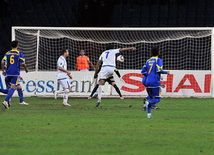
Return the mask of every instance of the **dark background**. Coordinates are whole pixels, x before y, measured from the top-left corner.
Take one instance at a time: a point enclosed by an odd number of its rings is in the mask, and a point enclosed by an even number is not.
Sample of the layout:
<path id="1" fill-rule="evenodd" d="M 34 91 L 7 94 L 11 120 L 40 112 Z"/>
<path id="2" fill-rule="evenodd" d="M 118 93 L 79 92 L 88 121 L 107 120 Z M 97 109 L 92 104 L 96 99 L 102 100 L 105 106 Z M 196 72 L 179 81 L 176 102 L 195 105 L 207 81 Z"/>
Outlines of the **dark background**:
<path id="1" fill-rule="evenodd" d="M 11 26 L 36 26 L 59 27 L 214 27 L 214 1 L 210 0 L 134 0 L 136 1 L 130 0 L 0 0 L 0 48 L 1 58 L 3 57 L 4 53 L 10 49 L 11 33 Z M 179 69 L 192 69 L 196 70 L 198 69 L 193 63 L 189 63 L 190 68 L 176 68 Z M 192 55 L 187 54 L 187 57 L 191 57 Z M 210 64 L 209 66 L 205 69 L 210 69 Z M 185 56 L 184 52 L 181 56 Z M 171 69 L 169 65 L 168 69 Z"/>

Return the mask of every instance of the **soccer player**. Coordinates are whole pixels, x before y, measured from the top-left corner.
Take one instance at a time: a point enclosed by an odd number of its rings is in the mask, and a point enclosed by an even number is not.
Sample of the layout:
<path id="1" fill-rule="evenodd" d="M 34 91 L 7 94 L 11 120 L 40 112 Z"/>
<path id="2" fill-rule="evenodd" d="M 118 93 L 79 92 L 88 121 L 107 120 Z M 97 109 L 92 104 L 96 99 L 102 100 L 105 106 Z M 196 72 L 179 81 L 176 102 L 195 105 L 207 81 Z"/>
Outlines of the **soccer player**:
<path id="1" fill-rule="evenodd" d="M 154 107 L 156 103 L 160 102 L 161 98 L 161 90 L 160 86 L 161 86 L 160 82 L 161 74 L 170 74 L 170 72 L 169 71 L 165 71 L 163 70 L 162 59 L 158 58 L 159 54 L 159 50 L 157 47 L 153 47 L 151 50 L 152 57 L 149 59 L 143 67 L 141 72 L 145 77 L 146 75 L 146 80 L 142 82 L 144 82 L 145 83 L 147 92 L 149 97 L 148 101 L 146 101 L 145 106 L 148 109 L 147 118 L 152 118 L 151 111 L 153 105 Z"/>
<path id="2" fill-rule="evenodd" d="M 87 56 L 85 56 L 85 51 L 84 50 L 80 50 L 80 56 L 77 57 L 77 63 L 75 69 L 79 71 L 89 71 L 89 63 L 94 70 L 95 70 L 95 68 L 92 63 L 89 59 L 89 57 Z"/>
<path id="3" fill-rule="evenodd" d="M 98 83 L 99 87 L 98 88 L 98 100 L 96 104 L 96 107 L 100 106 L 102 93 L 102 88 L 104 84 L 106 79 L 108 78 L 113 74 L 116 67 L 116 63 L 115 60 L 116 54 L 122 52 L 122 51 L 131 50 L 135 50 L 135 48 L 133 47 L 128 48 L 114 49 L 112 45 L 110 44 L 106 46 L 106 51 L 103 52 L 100 57 L 98 62 L 97 63 L 95 72 L 94 77 L 95 78 L 97 78 L 98 74 L 98 69 L 101 63 L 103 62 L 102 67 L 100 73 L 100 79 Z"/>
<path id="4" fill-rule="evenodd" d="M 120 99 L 124 99 L 124 98 L 121 93 L 119 88 L 118 88 L 114 79 L 113 74 L 108 77 L 110 78 L 105 79 L 105 82 L 107 82 L 114 87 L 117 93 L 119 94 L 120 98 Z M 93 95 L 97 90 L 99 86 L 98 83 L 94 88 L 91 94 L 88 98 L 89 99 L 91 99 Z M 124 82 L 124 80 L 122 79 L 120 74 L 117 68 L 115 68 L 114 72 L 115 72 L 122 82 Z M 99 73 L 101 69 L 102 66 L 100 66 L 98 72 Z"/>
<path id="5" fill-rule="evenodd" d="M 23 101 L 23 95 L 22 88 L 19 83 L 20 69 L 20 63 L 22 64 L 25 69 L 26 73 L 28 72 L 28 69 L 25 63 L 25 59 L 23 54 L 19 51 L 17 50 L 18 48 L 18 41 L 14 40 L 16 41 L 12 41 L 11 46 L 12 46 L 12 50 L 7 52 L 5 55 L 1 64 L 3 71 L 2 73 L 4 76 L 7 75 L 7 79 L 11 85 L 11 87 L 7 94 L 7 96 L 5 100 L 2 104 L 6 109 L 9 109 L 10 105 L 9 101 L 11 98 L 15 90 L 16 89 L 17 89 L 20 99 L 20 104 L 27 105 L 29 105 Z M 7 69 L 5 69 L 5 63 L 7 63 Z"/>
<path id="6" fill-rule="evenodd" d="M 68 49 L 62 49 L 61 51 L 61 55 L 58 59 L 57 64 L 58 73 L 57 77 L 58 81 L 62 87 L 63 89 L 64 90 L 53 91 L 55 98 L 56 99 L 57 99 L 57 95 L 59 94 L 63 94 L 63 104 L 61 105 L 65 106 L 69 106 L 71 105 L 67 103 L 68 99 L 68 93 L 71 92 L 71 87 L 70 83 L 69 78 L 72 79 L 71 72 L 70 73 L 67 69 L 67 65 L 66 58 L 69 54 L 69 53 Z"/>

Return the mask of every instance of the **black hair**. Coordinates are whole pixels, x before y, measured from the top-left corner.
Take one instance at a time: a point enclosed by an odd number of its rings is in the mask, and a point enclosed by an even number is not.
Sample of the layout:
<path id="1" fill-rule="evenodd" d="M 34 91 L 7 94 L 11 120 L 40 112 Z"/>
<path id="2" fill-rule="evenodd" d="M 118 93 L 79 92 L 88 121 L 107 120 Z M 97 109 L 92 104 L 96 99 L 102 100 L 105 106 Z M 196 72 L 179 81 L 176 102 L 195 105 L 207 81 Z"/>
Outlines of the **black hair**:
<path id="1" fill-rule="evenodd" d="M 11 46 L 12 48 L 16 48 L 18 46 L 18 42 L 19 41 L 15 40 L 11 42 Z"/>
<path id="2" fill-rule="evenodd" d="M 66 50 L 64 47 L 61 51 L 61 55 L 65 55 L 63 54 L 66 53 L 67 48 Z"/>
<path id="3" fill-rule="evenodd" d="M 113 45 L 112 44 L 108 44 L 106 47 L 106 50 L 114 49 Z"/>
<path id="4" fill-rule="evenodd" d="M 159 55 L 159 51 L 158 47 L 152 47 L 151 52 L 152 56 L 158 56 Z"/>

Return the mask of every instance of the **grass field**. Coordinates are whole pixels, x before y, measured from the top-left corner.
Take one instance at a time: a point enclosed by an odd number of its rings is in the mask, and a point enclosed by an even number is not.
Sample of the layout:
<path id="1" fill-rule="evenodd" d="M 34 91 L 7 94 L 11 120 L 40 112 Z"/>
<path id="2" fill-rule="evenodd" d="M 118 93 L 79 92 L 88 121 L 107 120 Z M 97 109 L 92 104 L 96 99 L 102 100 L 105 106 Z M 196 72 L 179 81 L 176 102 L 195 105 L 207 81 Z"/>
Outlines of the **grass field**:
<path id="1" fill-rule="evenodd" d="M 62 99 L 55 100 L 48 98 L 43 98 L 31 97 L 24 100 L 30 104 L 29 106 L 22 106 L 18 104 L 18 98 L 12 98 L 12 106 L 9 110 L 5 110 L 1 104 L 0 110 L 0 155 L 13 154 L 29 154 L 33 155 L 44 154 L 119 154 L 152 154 L 157 155 L 162 154 L 166 155 L 170 154 L 174 155 L 195 154 L 214 154 L 214 99 L 182 98 L 163 98 L 159 104 L 160 110 L 152 110 L 153 118 L 151 119 L 146 118 L 146 112 L 142 112 L 142 99 L 126 99 L 122 100 L 116 99 L 103 99 L 99 108 L 95 108 L 95 99 L 90 100 L 84 99 L 69 99 L 72 107 L 64 107 L 61 105 Z M 0 96 L 2 102 L 4 97 Z"/>

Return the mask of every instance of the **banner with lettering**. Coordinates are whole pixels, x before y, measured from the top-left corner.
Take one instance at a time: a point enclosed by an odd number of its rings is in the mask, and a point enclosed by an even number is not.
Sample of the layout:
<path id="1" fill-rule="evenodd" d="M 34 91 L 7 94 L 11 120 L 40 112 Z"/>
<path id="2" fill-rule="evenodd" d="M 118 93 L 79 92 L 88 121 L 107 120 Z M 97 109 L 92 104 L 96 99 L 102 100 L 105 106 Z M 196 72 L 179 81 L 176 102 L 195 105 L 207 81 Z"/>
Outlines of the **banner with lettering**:
<path id="1" fill-rule="evenodd" d="M 165 85 L 165 88 L 162 88 L 162 96 L 173 97 L 171 96 L 180 97 L 191 97 L 189 96 L 198 97 L 207 97 L 211 96 L 211 71 L 206 71 L 176 70 L 172 70 L 170 75 L 162 75 L 164 80 L 160 82 Z M 57 71 L 46 71 L 32 72 L 26 73 L 22 71 L 21 74 L 23 81 L 20 81 L 25 96 L 31 96 L 35 95 L 44 96 L 53 96 L 53 90 L 62 89 L 59 85 L 57 79 Z M 140 72 L 140 70 L 119 70 L 124 83 L 120 81 L 116 74 L 114 74 L 114 78 L 117 84 L 121 91 L 122 95 L 127 96 L 147 96 L 146 89 L 143 85 L 142 82 L 143 75 Z M 93 89 L 96 84 L 91 85 L 91 81 L 93 80 L 94 71 L 87 72 L 83 72 L 73 71 L 71 73 L 73 78 L 70 79 L 72 90 L 69 96 L 78 96 L 85 97 L 89 96 Z M 114 88 L 107 83 L 106 83 L 103 90 L 103 96 L 116 96 L 118 95 Z M 0 71 L 0 89 L 7 89 L 4 81 L 4 77 Z M 17 92 L 14 94 L 17 95 Z"/>

